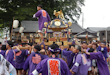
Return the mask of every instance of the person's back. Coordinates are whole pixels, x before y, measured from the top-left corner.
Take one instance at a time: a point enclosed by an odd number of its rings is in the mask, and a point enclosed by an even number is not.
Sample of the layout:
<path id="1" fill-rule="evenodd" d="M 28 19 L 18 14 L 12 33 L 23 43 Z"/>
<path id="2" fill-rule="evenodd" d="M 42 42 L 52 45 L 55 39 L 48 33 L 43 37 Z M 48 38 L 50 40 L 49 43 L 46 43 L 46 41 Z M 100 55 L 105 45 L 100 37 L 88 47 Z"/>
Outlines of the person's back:
<path id="1" fill-rule="evenodd" d="M 26 58 L 29 53 L 28 54 L 28 50 L 14 50 L 15 52 L 16 57 L 15 64 L 15 68 L 18 70 L 22 70 L 23 68 L 24 63 Z"/>
<path id="2" fill-rule="evenodd" d="M 38 12 L 33 15 L 33 18 L 38 18 L 36 17 L 40 18 L 38 20 L 39 27 L 38 34 L 40 34 L 41 40 L 42 41 L 43 41 L 43 37 L 42 30 L 44 28 L 44 24 L 45 22 L 49 23 L 51 20 L 49 15 L 42 7 L 42 5 L 38 5 L 37 8 L 38 11 L 36 11 Z"/>
<path id="3" fill-rule="evenodd" d="M 15 55 L 13 50 L 11 49 L 12 50 L 7 50 L 5 54 L 5 57 L 7 61 L 9 61 L 15 68 Z"/>
<path id="4" fill-rule="evenodd" d="M 42 73 L 42 75 L 71 75 L 71 74 L 67 65 L 66 62 L 61 59 L 57 58 L 48 58 L 46 59 L 45 59 L 39 63 L 36 69 L 39 73 Z M 41 70 L 41 68 L 42 68 L 42 69 Z"/>
<path id="5" fill-rule="evenodd" d="M 34 14 L 33 16 L 33 18 L 35 18 L 38 17 L 38 22 L 39 22 L 39 30 L 42 30 L 43 27 L 44 27 L 44 24 L 45 22 L 50 22 L 51 20 L 49 15 L 46 10 L 43 9 L 42 8 L 41 4 L 40 6 L 38 6 L 37 10 L 38 10 L 37 13 Z M 40 8 L 39 8 L 40 7 Z"/>
<path id="6" fill-rule="evenodd" d="M 45 58 L 44 55 L 43 55 L 38 52 L 35 53 L 34 51 L 30 56 L 29 61 L 29 75 L 31 74 L 34 69 L 35 69 L 38 64 L 39 63 Z"/>
<path id="7" fill-rule="evenodd" d="M 36 68 L 31 74 L 32 75 L 40 75 L 38 74 L 42 73 L 42 75 L 71 75 L 71 74 L 67 65 L 66 62 L 59 58 L 58 59 L 58 55 L 61 50 L 60 50 L 58 45 L 54 43 L 54 45 L 53 43 L 50 47 L 49 45 L 48 51 L 49 49 L 48 53 L 51 57 L 52 58 L 48 58 L 43 60 L 38 64 Z"/>
<path id="8" fill-rule="evenodd" d="M 11 41 L 7 41 L 7 46 L 6 44 L 7 52 L 6 50 L 5 57 L 7 61 L 9 61 L 15 68 L 15 53 L 12 48 L 13 47 L 13 43 Z"/>

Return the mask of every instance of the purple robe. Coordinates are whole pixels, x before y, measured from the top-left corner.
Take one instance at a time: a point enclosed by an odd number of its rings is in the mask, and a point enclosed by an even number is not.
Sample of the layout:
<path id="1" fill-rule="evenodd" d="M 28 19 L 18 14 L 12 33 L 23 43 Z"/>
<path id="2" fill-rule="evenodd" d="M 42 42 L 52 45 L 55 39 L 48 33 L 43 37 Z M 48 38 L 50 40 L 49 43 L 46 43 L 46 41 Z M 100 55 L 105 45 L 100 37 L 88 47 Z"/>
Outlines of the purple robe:
<path id="1" fill-rule="evenodd" d="M 71 74 L 67 65 L 66 62 L 59 58 L 49 58 L 45 59 L 38 64 L 36 68 L 36 70 L 39 72 L 37 73 L 42 73 L 42 75 L 71 75 Z"/>
<path id="2" fill-rule="evenodd" d="M 87 48 L 86 51 L 88 52 L 90 48 Z"/>
<path id="3" fill-rule="evenodd" d="M 23 66 L 23 70 L 27 71 L 29 67 L 29 64 L 30 56 L 28 57 L 27 58 Z"/>
<path id="4" fill-rule="evenodd" d="M 49 15 L 46 11 L 42 9 L 43 10 L 40 10 L 36 13 L 35 14 L 33 17 L 33 18 L 38 17 L 39 19 L 38 20 L 39 26 L 39 30 L 42 30 L 44 27 L 44 23 L 46 22 L 50 22 L 51 20 Z"/>
<path id="5" fill-rule="evenodd" d="M 27 59 L 23 68 L 25 70 L 27 70 L 29 67 L 29 70 L 28 75 L 31 75 L 32 71 L 34 71 L 38 63 L 40 62 L 48 56 L 46 56 L 41 54 L 37 52 L 35 53 L 36 52 L 32 52 L 31 54 Z"/>
<path id="6" fill-rule="evenodd" d="M 2 54 L 5 58 L 5 51 L 1 50 L 0 49 L 0 54 Z"/>
<path id="7" fill-rule="evenodd" d="M 99 72 L 100 75 L 110 75 L 109 72 L 109 71 L 106 60 L 102 53 L 103 52 L 98 52 L 96 53 L 90 53 L 90 59 L 92 60 L 93 59 L 97 59 L 97 65 Z"/>
<path id="8" fill-rule="evenodd" d="M 102 52 L 106 60 L 108 58 L 107 53 L 107 46 L 106 48 L 105 46 L 103 51 L 101 51 L 101 47 L 100 45 L 97 49 L 97 50 Z"/>
<path id="9" fill-rule="evenodd" d="M 75 75 L 87 75 L 89 66 L 90 66 L 91 62 L 89 61 L 88 60 L 86 55 L 84 54 L 78 54 L 76 58 L 76 62 L 75 63 L 71 69 L 74 73 L 75 71 Z"/>
<path id="10" fill-rule="evenodd" d="M 23 66 L 26 58 L 28 54 L 28 50 L 19 50 L 21 51 L 15 50 L 16 55 L 15 66 L 16 69 L 23 69 Z"/>
<path id="11" fill-rule="evenodd" d="M 73 68 L 72 67 L 74 64 L 75 63 L 77 54 L 76 54 L 71 51 L 69 51 L 63 50 L 63 55 L 66 57 L 68 66 L 69 68 Z"/>
<path id="12" fill-rule="evenodd" d="M 10 49 L 12 50 L 7 50 L 5 54 L 5 57 L 7 61 L 9 61 L 15 68 L 15 54 L 14 50 Z"/>

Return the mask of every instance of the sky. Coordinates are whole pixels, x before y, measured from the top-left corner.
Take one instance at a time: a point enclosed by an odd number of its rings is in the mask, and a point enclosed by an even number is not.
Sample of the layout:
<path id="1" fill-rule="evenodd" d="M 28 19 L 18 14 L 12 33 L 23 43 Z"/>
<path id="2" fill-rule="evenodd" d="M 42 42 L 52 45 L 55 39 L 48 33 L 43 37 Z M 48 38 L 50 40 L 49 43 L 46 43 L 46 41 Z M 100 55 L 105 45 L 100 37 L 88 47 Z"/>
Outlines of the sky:
<path id="1" fill-rule="evenodd" d="M 82 7 L 82 11 L 84 14 L 84 28 L 91 27 L 109 27 L 110 25 L 110 0 L 85 0 L 85 6 Z M 81 25 L 82 26 L 82 14 L 78 22 L 80 26 Z"/>

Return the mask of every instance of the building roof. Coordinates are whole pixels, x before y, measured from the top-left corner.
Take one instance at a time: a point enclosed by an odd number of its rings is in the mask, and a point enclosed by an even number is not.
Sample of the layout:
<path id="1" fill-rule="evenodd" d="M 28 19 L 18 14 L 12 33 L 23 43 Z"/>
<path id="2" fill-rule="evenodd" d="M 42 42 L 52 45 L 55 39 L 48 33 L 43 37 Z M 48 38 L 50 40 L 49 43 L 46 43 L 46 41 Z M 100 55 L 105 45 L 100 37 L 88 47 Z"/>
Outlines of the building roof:
<path id="1" fill-rule="evenodd" d="M 71 28 L 73 33 L 78 33 L 83 31 L 83 29 L 80 25 L 76 23 L 72 23 L 72 26 L 69 28 Z"/>
<path id="2" fill-rule="evenodd" d="M 83 30 L 83 31 L 78 33 L 78 34 L 75 35 L 80 38 L 85 38 L 88 34 L 88 38 L 92 38 L 97 37 L 97 34 L 94 32 L 87 29 Z"/>
<path id="3" fill-rule="evenodd" d="M 22 21 L 21 24 L 21 26 L 25 28 L 23 32 L 35 32 L 39 29 L 38 25 L 38 21 Z M 76 23 L 72 23 L 72 26 L 70 28 L 72 29 L 72 33 L 78 33 L 83 31 L 83 28 Z M 19 32 L 19 28 L 15 29 L 14 28 L 13 32 Z M 47 30 L 47 32 L 52 32 L 52 30 Z"/>
<path id="4" fill-rule="evenodd" d="M 38 21 L 22 21 L 21 24 L 21 26 L 25 28 L 23 32 L 35 32 L 39 29 L 38 25 Z M 19 28 L 15 29 L 14 28 L 13 32 L 19 32 Z"/>
<path id="5" fill-rule="evenodd" d="M 78 35 L 80 36 L 76 36 L 79 38 L 86 38 L 87 35 Z M 92 35 L 88 35 L 88 38 L 96 38 Z"/>
<path id="6" fill-rule="evenodd" d="M 99 31 L 106 30 L 106 28 L 104 27 L 89 27 L 86 29 L 90 29 L 92 31 L 98 32 Z"/>

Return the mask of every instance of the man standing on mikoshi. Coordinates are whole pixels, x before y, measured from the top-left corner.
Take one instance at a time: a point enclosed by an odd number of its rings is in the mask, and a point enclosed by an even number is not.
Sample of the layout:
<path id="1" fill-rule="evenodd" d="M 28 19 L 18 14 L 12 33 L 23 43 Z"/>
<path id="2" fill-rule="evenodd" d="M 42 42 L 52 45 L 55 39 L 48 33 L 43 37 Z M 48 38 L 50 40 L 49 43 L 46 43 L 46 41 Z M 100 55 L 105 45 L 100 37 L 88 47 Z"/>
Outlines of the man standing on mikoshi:
<path id="1" fill-rule="evenodd" d="M 39 28 L 38 32 L 40 35 L 43 42 L 43 35 L 42 30 L 44 27 L 44 23 L 46 22 L 50 22 L 51 20 L 49 15 L 43 8 L 42 10 L 42 5 L 38 5 L 37 8 L 38 12 L 37 10 L 37 13 L 34 14 L 33 17 L 34 18 L 38 17 L 39 19 L 38 18 Z"/>

